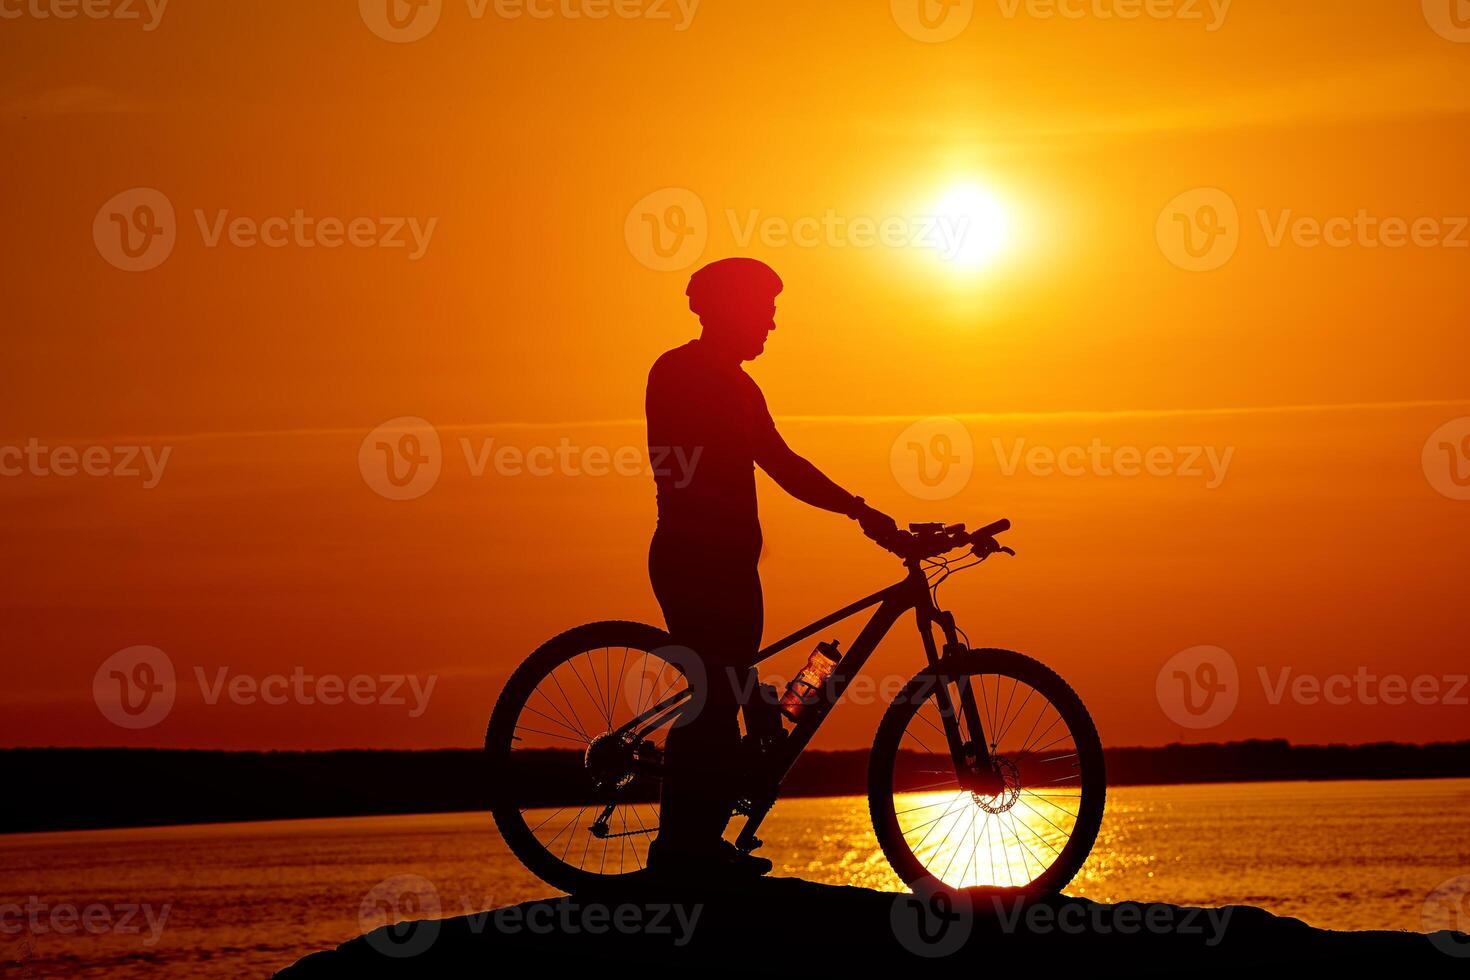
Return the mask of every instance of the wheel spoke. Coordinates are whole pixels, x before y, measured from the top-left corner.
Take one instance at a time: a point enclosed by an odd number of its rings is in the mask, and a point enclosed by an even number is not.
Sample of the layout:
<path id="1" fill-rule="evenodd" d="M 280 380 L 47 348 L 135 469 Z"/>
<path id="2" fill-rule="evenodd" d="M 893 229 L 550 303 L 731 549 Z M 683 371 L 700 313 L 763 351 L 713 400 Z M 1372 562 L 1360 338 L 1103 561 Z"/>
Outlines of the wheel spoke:
<path id="1" fill-rule="evenodd" d="M 527 704 L 525 710 L 530 711 L 545 719 L 551 723 L 565 728 L 584 742 L 590 741 L 583 732 L 581 732 L 550 716 Z"/>
<path id="2" fill-rule="evenodd" d="M 568 664 L 584 691 L 597 709 L 601 713 L 607 728 L 611 729 L 611 720 L 607 711 L 601 706 L 596 697 L 583 679 L 580 672 L 576 666 L 575 660 L 571 660 Z"/>
<path id="3" fill-rule="evenodd" d="M 586 728 L 581 722 L 579 713 L 576 710 L 557 677 L 556 671 L 563 665 L 558 665 L 548 675 L 558 690 L 572 715 L 577 727 L 587 738 L 590 742 L 590 735 L 587 735 Z"/>
<path id="4" fill-rule="evenodd" d="M 564 735 L 535 728 L 525 725 L 518 724 L 515 729 L 519 731 L 524 730 L 549 737 L 573 742 L 579 744 L 585 744 L 581 740 L 569 737 Z"/>
<path id="5" fill-rule="evenodd" d="M 1017 720 L 1024 715 L 1024 711 L 1031 698 L 1036 692 L 1035 688 L 1031 687 L 1022 703 L 1017 709 L 1014 719 L 1009 720 L 1002 726 L 1001 730 L 995 739 L 997 744 L 1002 744 L 1005 736 Z"/>

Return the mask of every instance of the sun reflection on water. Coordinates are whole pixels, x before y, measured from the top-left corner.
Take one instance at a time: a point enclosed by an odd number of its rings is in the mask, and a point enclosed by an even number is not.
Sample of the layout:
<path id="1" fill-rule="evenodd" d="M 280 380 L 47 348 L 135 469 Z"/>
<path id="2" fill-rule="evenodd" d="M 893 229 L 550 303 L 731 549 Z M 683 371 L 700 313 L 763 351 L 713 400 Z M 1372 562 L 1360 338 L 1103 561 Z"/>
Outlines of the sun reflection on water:
<path id="1" fill-rule="evenodd" d="M 942 881 L 953 887 L 1019 887 L 1029 884 L 1050 867 L 1061 853 L 1075 825 L 1076 796 L 1068 793 L 1025 789 L 1014 801 L 953 791 L 938 793 L 904 794 L 895 798 L 901 829 L 916 857 Z"/>

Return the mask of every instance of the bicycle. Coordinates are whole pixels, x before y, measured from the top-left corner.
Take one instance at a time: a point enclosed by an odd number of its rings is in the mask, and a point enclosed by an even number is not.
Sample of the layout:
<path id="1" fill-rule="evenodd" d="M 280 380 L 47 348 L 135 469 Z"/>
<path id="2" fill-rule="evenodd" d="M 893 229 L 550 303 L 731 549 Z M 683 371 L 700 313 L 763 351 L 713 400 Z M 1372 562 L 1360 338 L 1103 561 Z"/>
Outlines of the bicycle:
<path id="1" fill-rule="evenodd" d="M 867 781 L 870 814 L 881 850 L 904 883 L 1000 892 L 1057 893 L 1074 878 L 1095 842 L 1107 792 L 1099 734 L 1081 700 L 1057 674 L 1038 661 L 1012 651 L 972 648 L 952 615 L 938 606 L 938 586 L 952 574 L 1010 550 L 995 541 L 1011 524 L 1006 519 L 969 533 L 962 525 L 916 524 L 879 543 L 904 561 L 905 579 L 819 619 L 759 651 L 757 664 L 859 612 L 877 607 L 824 684 L 808 694 L 794 727 L 755 723 L 749 701 L 744 710 L 747 763 L 733 815 L 747 818 L 734 843 L 746 853 L 761 845 L 756 832 L 778 798 L 783 779 L 876 648 L 902 615 L 913 611 L 927 662 L 885 709 L 870 755 Z M 577 627 L 545 643 L 514 671 L 498 699 L 485 734 L 492 770 L 492 814 L 509 848 L 537 877 L 566 892 L 635 884 L 650 876 L 644 862 L 657 828 L 662 738 L 686 711 L 696 710 L 704 678 L 698 661 L 656 626 L 611 620 Z M 955 566 L 947 555 L 964 547 L 970 553 Z"/>

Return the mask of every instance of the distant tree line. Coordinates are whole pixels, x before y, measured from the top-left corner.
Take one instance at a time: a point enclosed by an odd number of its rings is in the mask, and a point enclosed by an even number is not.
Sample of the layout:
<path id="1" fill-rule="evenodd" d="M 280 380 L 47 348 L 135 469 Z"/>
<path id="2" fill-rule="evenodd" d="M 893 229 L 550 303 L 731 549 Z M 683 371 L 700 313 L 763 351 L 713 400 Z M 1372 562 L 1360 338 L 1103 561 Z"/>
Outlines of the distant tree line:
<path id="1" fill-rule="evenodd" d="M 465 749 L 422 751 L 364 750 L 312 752 L 228 752 L 186 749 L 0 749 L 0 832 L 13 832 L 300 818 L 485 810 L 496 778 L 483 752 Z M 1470 777 L 1470 743 L 1294 746 L 1282 739 L 1110 750 L 1106 753 L 1110 785 L 1278 781 Z M 787 779 L 784 796 L 826 796 L 866 793 L 867 750 L 804 753 Z M 535 802 L 564 802 L 568 786 L 577 786 L 580 753 L 528 752 L 520 781 Z"/>

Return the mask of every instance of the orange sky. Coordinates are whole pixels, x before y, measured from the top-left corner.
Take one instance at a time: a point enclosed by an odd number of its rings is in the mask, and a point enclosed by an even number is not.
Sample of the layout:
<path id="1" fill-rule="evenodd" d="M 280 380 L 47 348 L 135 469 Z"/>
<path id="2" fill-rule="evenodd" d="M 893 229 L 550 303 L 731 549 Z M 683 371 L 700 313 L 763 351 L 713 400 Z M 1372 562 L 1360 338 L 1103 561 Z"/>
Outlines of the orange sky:
<path id="1" fill-rule="evenodd" d="M 233 747 L 476 745 L 506 670 L 544 638 L 586 619 L 658 619 L 643 565 L 654 514 L 652 480 L 634 475 L 472 473 L 463 446 L 640 447 L 643 382 L 652 359 L 698 329 L 681 302 L 688 267 L 658 272 L 624 234 L 634 204 L 663 188 L 685 188 L 706 210 L 696 261 L 743 253 L 771 262 L 788 283 L 766 356 L 749 367 L 794 447 L 900 520 L 1014 520 L 1018 555 L 955 578 L 942 593 L 975 643 L 1019 648 L 1051 663 L 1083 693 L 1110 745 L 1271 735 L 1312 742 L 1470 738 L 1469 689 L 1431 704 L 1309 704 L 1269 697 L 1282 669 L 1319 678 L 1359 672 L 1438 678 L 1446 695 L 1466 669 L 1462 592 L 1470 503 L 1439 493 L 1421 457 L 1431 432 L 1470 413 L 1466 316 L 1470 47 L 1435 31 L 1418 3 L 1234 0 L 1222 20 L 1108 16 L 1111 0 L 1073 4 L 1075 19 L 990 0 L 952 41 L 911 38 L 880 0 L 702 0 L 686 24 L 655 17 L 505 17 L 447 0 L 431 33 L 409 44 L 380 39 L 349 2 L 169 3 L 151 31 L 135 20 L 35 17 L 35 0 L 0 0 L 0 25 L 8 357 L 0 361 L 0 447 L 144 445 L 169 455 L 160 479 L 21 472 L 0 477 L 7 682 L 0 694 L 0 743 Z M 896 578 L 896 567 L 841 519 L 807 510 L 762 481 L 768 640 Z M 1006 244 L 984 268 L 960 268 L 923 247 L 740 238 L 752 220 L 923 218 L 958 186 L 983 187 L 1007 215 Z M 428 708 L 415 718 L 402 706 L 207 704 L 194 670 L 262 678 L 302 668 L 311 674 L 435 677 Z M 428 238 L 416 249 L 207 244 L 221 212 L 259 222 L 300 212 L 313 219 L 413 218 Z M 114 652 L 141 643 L 165 650 L 182 679 L 175 708 L 153 728 L 119 729 L 93 703 L 93 673 Z M 387 501 L 362 476 L 357 451 L 371 429 L 400 415 L 429 419 L 444 446 L 438 484 L 414 501 Z M 1199 644 L 1226 649 L 1240 669 L 1239 707 L 1217 727 L 1185 730 L 1161 709 L 1154 683 L 1166 660 Z M 176 246 L 156 269 L 128 273 L 109 263 L 92 230 L 105 201 L 138 186 L 158 190 L 175 210 Z M 1016 447 L 1062 450 L 1097 445 L 1230 455 L 1220 478 L 1009 468 Z M 970 437 L 972 477 L 945 500 L 922 500 L 890 450 L 909 423 L 952 416 Z M 1180 269 L 1165 205 L 1192 188 L 1219 188 L 1236 208 L 1234 256 L 1206 272 Z M 1360 215 L 1432 222 L 1442 243 L 1389 247 L 1358 231 L 1342 248 L 1273 238 L 1283 223 Z M 866 745 L 879 707 L 839 710 L 819 745 Z M 872 662 L 880 676 L 916 669 L 912 637 L 902 632 Z"/>

